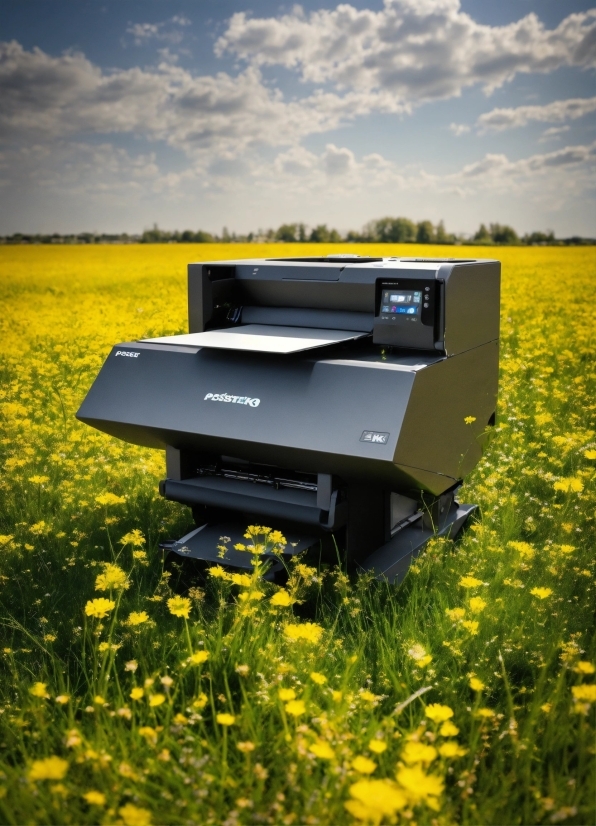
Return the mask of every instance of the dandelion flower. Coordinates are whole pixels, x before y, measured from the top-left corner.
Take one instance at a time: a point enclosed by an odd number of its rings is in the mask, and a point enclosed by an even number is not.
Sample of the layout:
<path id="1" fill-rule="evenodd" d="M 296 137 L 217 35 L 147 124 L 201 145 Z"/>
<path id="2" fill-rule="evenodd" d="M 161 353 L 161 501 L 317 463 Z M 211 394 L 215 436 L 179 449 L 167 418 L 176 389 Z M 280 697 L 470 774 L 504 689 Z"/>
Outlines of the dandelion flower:
<path id="1" fill-rule="evenodd" d="M 408 797 L 414 802 L 425 800 L 430 804 L 433 802 L 433 798 L 439 797 L 442 793 L 444 788 L 444 782 L 439 776 L 431 774 L 427 775 L 419 765 L 407 767 L 401 767 L 397 773 L 397 779 L 401 786 L 407 791 Z"/>
<path id="2" fill-rule="evenodd" d="M 594 665 L 588 661 L 579 661 L 576 665 L 575 669 L 578 673 L 585 674 L 594 674 L 596 670 Z"/>
<path id="3" fill-rule="evenodd" d="M 249 753 L 255 750 L 255 744 L 251 741 L 241 741 L 236 743 L 236 748 L 243 753 Z"/>
<path id="4" fill-rule="evenodd" d="M 459 729 L 449 720 L 442 724 L 439 730 L 440 735 L 444 737 L 453 737 L 459 735 Z"/>
<path id="5" fill-rule="evenodd" d="M 487 607 L 487 602 L 480 597 L 472 597 L 469 602 L 470 610 L 474 613 L 480 613 Z"/>
<path id="6" fill-rule="evenodd" d="M 385 741 L 377 738 L 373 738 L 375 739 L 371 739 L 368 746 L 369 750 L 377 754 L 380 754 L 386 751 L 387 745 Z"/>
<path id="7" fill-rule="evenodd" d="M 295 717 L 300 716 L 306 712 L 306 707 L 304 701 L 300 700 L 291 700 L 290 702 L 286 703 L 285 708 L 286 713 L 290 715 Z"/>
<path id="8" fill-rule="evenodd" d="M 494 710 L 486 707 L 482 707 L 476 711 L 476 716 L 482 718 L 489 719 L 495 716 Z"/>
<path id="9" fill-rule="evenodd" d="M 436 723 L 440 723 L 452 718 L 454 713 L 452 709 L 448 706 L 434 703 L 436 704 L 429 704 L 425 710 L 425 716 L 429 719 Z"/>
<path id="10" fill-rule="evenodd" d="M 319 759 L 330 760 L 334 759 L 335 753 L 327 741 L 318 740 L 309 747 L 309 751 Z"/>
<path id="11" fill-rule="evenodd" d="M 153 728 L 149 726 L 143 726 L 138 729 L 138 734 L 142 737 L 151 742 L 156 743 L 157 741 L 157 731 Z"/>
<path id="12" fill-rule="evenodd" d="M 351 763 L 352 768 L 359 773 L 367 775 L 372 774 L 376 770 L 377 766 L 375 762 L 368 758 L 364 756 L 357 756 Z"/>
<path id="13" fill-rule="evenodd" d="M 363 690 L 359 692 L 359 697 L 366 702 L 374 703 L 378 700 L 378 696 L 368 690 Z"/>
<path id="14" fill-rule="evenodd" d="M 202 664 L 208 660 L 210 655 L 208 651 L 202 650 L 194 653 L 188 657 L 187 662 L 193 665 L 198 665 Z"/>
<path id="15" fill-rule="evenodd" d="M 485 688 L 485 684 L 479 679 L 475 677 L 471 677 L 469 681 L 469 687 L 473 690 L 479 692 Z"/>
<path id="16" fill-rule="evenodd" d="M 294 601 L 288 591 L 282 589 L 277 591 L 270 600 L 270 604 L 277 607 L 287 607 L 291 605 Z"/>
<path id="17" fill-rule="evenodd" d="M 125 622 L 125 624 L 134 627 L 145 623 L 149 621 L 149 617 L 148 613 L 144 611 L 138 612 L 131 612 L 128 618 Z"/>
<path id="18" fill-rule="evenodd" d="M 530 594 L 542 600 L 546 599 L 553 594 L 553 590 L 547 587 L 536 587 L 530 590 Z"/>
<path id="19" fill-rule="evenodd" d="M 227 713 L 220 713 L 216 715 L 216 722 L 221 725 L 225 727 L 232 726 L 235 722 L 235 716 L 231 714 Z"/>
<path id="20" fill-rule="evenodd" d="M 144 695 L 144 689 L 141 687 L 134 687 L 131 691 L 129 695 L 133 700 L 137 700 L 141 699 Z"/>
<path id="21" fill-rule="evenodd" d="M 319 642 L 323 634 L 323 629 L 319 624 L 309 622 L 298 624 L 290 623 L 285 626 L 284 631 L 285 635 L 292 641 L 303 641 L 314 644 Z"/>
<path id="22" fill-rule="evenodd" d="M 68 762 L 57 756 L 52 756 L 44 759 L 34 761 L 31 766 L 28 773 L 28 777 L 30 781 L 50 780 L 54 780 L 58 781 L 64 778 L 68 770 Z"/>
<path id="23" fill-rule="evenodd" d="M 192 707 L 200 711 L 207 705 L 208 699 L 207 695 L 202 691 L 197 698 L 192 702 Z"/>
<path id="24" fill-rule="evenodd" d="M 464 418 L 464 422 L 469 425 L 476 421 L 476 417 L 472 416 L 467 416 Z"/>
<path id="25" fill-rule="evenodd" d="M 49 695 L 47 692 L 47 684 L 42 682 L 37 682 L 29 689 L 29 693 L 33 696 L 42 699 L 49 699 Z"/>
<path id="26" fill-rule="evenodd" d="M 94 698 L 93 702 L 97 705 L 101 706 L 106 705 L 107 702 L 103 696 L 99 695 L 95 695 Z"/>
<path id="27" fill-rule="evenodd" d="M 128 582 L 126 573 L 120 566 L 110 563 L 103 563 L 104 570 L 102 574 L 98 575 L 96 579 L 95 590 L 104 591 L 113 589 L 120 589 L 128 587 Z"/>
<path id="28" fill-rule="evenodd" d="M 475 577 L 470 575 L 468 575 L 460 578 L 459 584 L 460 586 L 468 589 L 477 587 L 483 584 L 482 581 Z"/>
<path id="29" fill-rule="evenodd" d="M 467 749 L 462 748 L 456 741 L 448 741 L 439 746 L 439 754 L 443 757 L 448 758 L 461 757 L 467 755 Z"/>
<path id="30" fill-rule="evenodd" d="M 165 695 L 161 693 L 156 693 L 151 696 L 149 700 L 149 707 L 157 707 L 164 703 L 166 699 Z"/>
<path id="31" fill-rule="evenodd" d="M 113 505 L 122 504 L 126 501 L 125 497 L 118 496 L 110 492 L 105 493 L 95 497 L 95 500 L 98 504 L 106 506 Z"/>
<path id="32" fill-rule="evenodd" d="M 547 714 L 551 711 L 552 707 L 552 703 L 543 703 L 540 708 L 543 712 Z"/>
<path id="33" fill-rule="evenodd" d="M 234 573 L 229 575 L 229 579 L 232 583 L 241 587 L 245 587 L 247 588 L 251 586 L 252 580 L 251 576 L 247 574 Z"/>
<path id="34" fill-rule="evenodd" d="M 310 679 L 318 685 L 324 685 L 327 681 L 326 676 L 318 672 L 310 672 Z"/>
<path id="35" fill-rule="evenodd" d="M 168 599 L 167 603 L 170 613 L 175 616 L 188 619 L 191 607 L 191 601 L 189 598 L 178 596 Z"/>
<path id="36" fill-rule="evenodd" d="M 388 780 L 377 780 L 363 779 L 352 785 L 349 790 L 350 795 L 353 799 L 346 802 L 345 807 L 353 816 L 360 820 L 379 824 L 384 817 L 392 818 L 396 812 L 406 807 L 408 801 L 404 793 Z"/>
<path id="37" fill-rule="evenodd" d="M 119 809 L 119 814 L 126 826 L 150 826 L 152 817 L 150 811 L 146 809 L 138 807 L 130 803 L 128 803 Z"/>
<path id="38" fill-rule="evenodd" d="M 474 620 L 462 620 L 462 626 L 473 636 L 477 635 L 479 631 L 479 622 Z"/>
<path id="39" fill-rule="evenodd" d="M 283 702 L 287 702 L 296 698 L 296 693 L 294 689 L 290 688 L 280 688 L 278 692 L 279 699 Z"/>
<path id="40" fill-rule="evenodd" d="M 576 701 L 584 701 L 590 703 L 596 702 L 596 684 L 585 684 L 583 685 L 575 686 L 571 689 L 573 696 Z"/>
<path id="41" fill-rule="evenodd" d="M 83 799 L 91 805 L 101 806 L 105 805 L 106 801 L 106 797 L 103 793 L 94 790 L 90 790 L 90 791 L 82 795 Z"/>
<path id="42" fill-rule="evenodd" d="M 401 755 L 404 761 L 409 764 L 424 763 L 429 764 L 435 760 L 437 756 L 437 750 L 432 746 L 424 743 L 413 741 L 409 741 L 405 746 Z"/>
<path id="43" fill-rule="evenodd" d="M 100 619 L 106 617 L 109 612 L 115 608 L 115 602 L 104 598 L 97 598 L 87 602 L 85 608 L 85 614 L 88 616 L 95 617 Z"/>
<path id="44" fill-rule="evenodd" d="M 142 534 L 140 530 L 136 529 L 131 530 L 133 531 L 127 533 L 120 539 L 120 543 L 124 545 L 129 544 L 135 547 L 142 547 L 146 541 Z"/>
<path id="45" fill-rule="evenodd" d="M 580 478 L 574 477 L 567 477 L 559 480 L 554 483 L 554 489 L 557 491 L 561 491 L 566 493 L 571 492 L 581 492 L 583 489 L 583 484 Z"/>
<path id="46" fill-rule="evenodd" d="M 596 460 L 596 450 L 592 449 L 588 449 L 584 451 L 584 455 L 586 459 L 592 460 Z"/>
<path id="47" fill-rule="evenodd" d="M 70 699 L 70 695 L 66 694 L 62 694 L 55 697 L 55 702 L 61 705 L 68 703 Z"/>
<path id="48" fill-rule="evenodd" d="M 459 608 L 446 609 L 446 615 L 453 621 L 459 621 L 465 617 L 465 609 L 458 607 Z"/>

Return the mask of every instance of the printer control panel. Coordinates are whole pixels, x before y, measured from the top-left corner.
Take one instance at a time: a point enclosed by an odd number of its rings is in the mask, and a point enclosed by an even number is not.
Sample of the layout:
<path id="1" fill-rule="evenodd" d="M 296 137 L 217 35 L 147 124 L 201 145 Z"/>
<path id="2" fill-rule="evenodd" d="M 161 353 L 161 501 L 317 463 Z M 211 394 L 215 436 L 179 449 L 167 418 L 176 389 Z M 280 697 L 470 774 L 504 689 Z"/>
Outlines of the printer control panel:
<path id="1" fill-rule="evenodd" d="M 373 343 L 416 349 L 435 349 L 436 322 L 439 296 L 439 283 L 434 279 L 404 279 L 378 279 L 376 286 L 376 308 L 373 335 Z"/>

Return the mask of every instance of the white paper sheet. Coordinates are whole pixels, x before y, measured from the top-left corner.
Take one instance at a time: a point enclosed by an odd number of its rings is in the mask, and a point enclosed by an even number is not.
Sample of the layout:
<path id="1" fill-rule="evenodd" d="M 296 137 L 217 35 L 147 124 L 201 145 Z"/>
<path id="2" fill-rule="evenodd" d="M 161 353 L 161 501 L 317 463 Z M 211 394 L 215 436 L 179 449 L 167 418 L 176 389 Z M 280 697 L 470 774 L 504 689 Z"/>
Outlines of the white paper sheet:
<path id="1" fill-rule="evenodd" d="M 351 331 L 250 324 L 226 329 L 143 340 L 153 343 L 245 351 L 287 354 L 327 346 L 341 342 L 365 337 L 366 333 Z"/>

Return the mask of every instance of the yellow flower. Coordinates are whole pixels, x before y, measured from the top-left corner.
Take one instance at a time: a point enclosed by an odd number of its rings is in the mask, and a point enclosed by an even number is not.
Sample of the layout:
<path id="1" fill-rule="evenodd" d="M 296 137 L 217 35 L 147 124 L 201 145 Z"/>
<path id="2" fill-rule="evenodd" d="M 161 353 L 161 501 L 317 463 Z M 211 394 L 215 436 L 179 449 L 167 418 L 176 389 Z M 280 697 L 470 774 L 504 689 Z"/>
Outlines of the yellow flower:
<path id="1" fill-rule="evenodd" d="M 206 705 L 208 701 L 207 695 L 202 691 L 197 698 L 192 702 L 192 707 L 198 710 L 202 710 Z"/>
<path id="2" fill-rule="evenodd" d="M 491 718 L 495 716 L 495 712 L 492 709 L 485 707 L 476 710 L 476 716 L 487 719 Z"/>
<path id="3" fill-rule="evenodd" d="M 121 497 L 114 494 L 110 492 L 108 492 L 95 497 L 95 501 L 101 505 L 107 506 L 112 505 L 122 504 L 126 501 L 125 497 Z"/>
<path id="4" fill-rule="evenodd" d="M 576 665 L 575 669 L 578 673 L 587 674 L 594 674 L 596 670 L 594 665 L 588 661 L 579 661 Z"/>
<path id="5" fill-rule="evenodd" d="M 202 650 L 189 655 L 187 662 L 193 665 L 198 665 L 202 664 L 208 660 L 210 655 L 208 651 Z"/>
<path id="6" fill-rule="evenodd" d="M 104 572 L 96 577 L 95 590 L 104 591 L 109 590 L 113 588 L 118 589 L 128 587 L 127 575 L 119 566 L 111 563 L 103 563 Z"/>
<path id="7" fill-rule="evenodd" d="M 132 531 L 126 534 L 120 539 L 120 543 L 124 545 L 129 544 L 135 547 L 142 547 L 146 541 L 142 534 L 140 530 L 134 528 Z"/>
<path id="8" fill-rule="evenodd" d="M 149 726 L 143 726 L 138 729 L 138 734 L 142 737 L 151 742 L 156 743 L 157 741 L 157 731 L 153 728 Z"/>
<path id="9" fill-rule="evenodd" d="M 243 753 L 249 753 L 255 750 L 255 744 L 250 741 L 241 741 L 236 743 L 236 748 Z"/>
<path id="10" fill-rule="evenodd" d="M 526 542 L 520 541 L 509 541 L 508 545 L 518 552 L 523 558 L 532 559 L 535 555 L 535 551 L 534 547 L 530 544 Z"/>
<path id="11" fill-rule="evenodd" d="M 454 621 L 458 621 L 462 619 L 465 615 L 465 609 L 461 608 L 455 608 L 451 609 L 446 609 L 446 614 L 450 619 Z"/>
<path id="12" fill-rule="evenodd" d="M 409 741 L 405 746 L 402 752 L 402 757 L 405 762 L 409 764 L 420 763 L 424 763 L 429 764 L 437 758 L 437 750 L 432 746 L 427 744 L 414 741 Z"/>
<path id="13" fill-rule="evenodd" d="M 191 600 L 186 597 L 176 596 L 168 599 L 167 603 L 170 613 L 175 616 L 188 619 L 191 607 Z"/>
<path id="14" fill-rule="evenodd" d="M 90 791 L 82 795 L 83 799 L 91 805 L 101 806 L 105 805 L 106 801 L 106 797 L 103 793 L 94 790 L 90 790 Z"/>
<path id="15" fill-rule="evenodd" d="M 323 634 L 323 629 L 320 625 L 310 622 L 299 624 L 295 624 L 291 623 L 286 625 L 284 629 L 284 633 L 290 640 L 295 641 L 302 640 L 309 643 L 316 644 L 319 642 Z"/>
<path id="16" fill-rule="evenodd" d="M 471 677 L 469 681 L 469 687 L 473 690 L 478 692 L 483 690 L 485 688 L 485 684 L 482 681 L 475 677 Z"/>
<path id="17" fill-rule="evenodd" d="M 28 773 L 29 781 L 52 780 L 62 780 L 65 776 L 68 770 L 68 762 L 60 757 L 54 756 L 43 759 L 34 761 L 31 766 Z"/>
<path id="18" fill-rule="evenodd" d="M 306 713 L 306 707 L 304 701 L 300 700 L 291 700 L 290 702 L 286 703 L 285 707 L 286 713 L 296 717 Z"/>
<path id="19" fill-rule="evenodd" d="M 232 726 L 235 722 L 235 716 L 231 714 L 227 713 L 220 713 L 216 715 L 216 719 L 217 723 L 223 726 Z"/>
<path id="20" fill-rule="evenodd" d="M 128 618 L 125 623 L 130 626 L 138 626 L 150 620 L 149 615 L 144 610 L 139 612 L 131 612 Z"/>
<path id="21" fill-rule="evenodd" d="M 334 751 L 329 744 L 325 741 L 320 740 L 310 745 L 309 750 L 310 752 L 320 759 L 330 760 L 334 759 L 335 755 Z"/>
<path id="22" fill-rule="evenodd" d="M 571 689 L 573 696 L 576 701 L 584 701 L 589 703 L 596 702 L 596 684 L 585 684 L 583 685 L 575 686 Z"/>
<path id="23" fill-rule="evenodd" d="M 30 477 L 29 481 L 34 484 L 38 484 L 39 485 L 47 483 L 49 481 L 49 477 L 45 475 L 35 475 L 31 477 Z"/>
<path id="24" fill-rule="evenodd" d="M 149 707 L 155 707 L 159 706 L 165 702 L 166 698 L 164 694 L 160 693 L 156 693 L 151 696 L 149 700 Z"/>
<path id="25" fill-rule="evenodd" d="M 87 602 L 85 608 L 85 615 L 98 618 L 104 618 L 109 612 L 115 608 L 115 602 L 104 598 L 97 598 Z"/>
<path id="26" fill-rule="evenodd" d="M 326 676 L 318 672 L 313 671 L 310 674 L 310 679 L 318 685 L 324 685 L 327 681 Z"/>
<path id="27" fill-rule="evenodd" d="M 574 477 L 566 477 L 568 478 L 563 478 L 553 484 L 556 491 L 569 492 L 581 492 L 583 489 L 583 484 L 580 478 Z"/>
<path id="28" fill-rule="evenodd" d="M 361 774 L 367 775 L 371 774 L 376 770 L 377 766 L 375 762 L 368 758 L 364 756 L 358 756 L 352 761 L 351 765 L 353 769 Z"/>
<path id="29" fill-rule="evenodd" d="M 144 689 L 141 687 L 134 687 L 131 691 L 129 695 L 133 700 L 137 700 L 141 699 L 144 695 Z"/>
<path id="30" fill-rule="evenodd" d="M 280 688 L 278 692 L 279 699 L 284 702 L 292 700 L 296 698 L 296 693 L 294 689 L 290 688 Z"/>
<path id="31" fill-rule="evenodd" d="M 452 722 L 448 720 L 441 725 L 439 732 L 443 737 L 451 737 L 456 736 L 459 732 L 459 730 Z"/>
<path id="32" fill-rule="evenodd" d="M 118 810 L 120 816 L 126 826 L 150 826 L 152 817 L 150 811 L 146 809 L 138 807 L 130 803 L 128 803 Z"/>
<path id="33" fill-rule="evenodd" d="M 592 449 L 588 449 L 584 451 L 584 455 L 586 459 L 592 460 L 596 460 L 596 450 Z"/>
<path id="34" fill-rule="evenodd" d="M 379 824 L 384 817 L 392 818 L 396 812 L 406 807 L 408 801 L 404 793 L 388 780 L 377 780 L 363 779 L 352 785 L 349 790 L 350 794 L 353 799 L 348 801 L 344 804 L 347 810 L 355 817 L 363 821 Z"/>
<path id="35" fill-rule="evenodd" d="M 208 569 L 208 572 L 212 577 L 217 578 L 224 580 L 227 580 L 229 576 L 228 572 L 220 565 L 216 565 Z"/>
<path id="36" fill-rule="evenodd" d="M 459 586 L 466 588 L 474 588 L 479 586 L 483 584 L 482 581 L 475 577 L 470 575 L 460 577 Z"/>
<path id="37" fill-rule="evenodd" d="M 476 422 L 476 417 L 472 416 L 467 416 L 464 418 L 464 422 L 467 424 L 472 424 L 475 420 Z"/>
<path id="38" fill-rule="evenodd" d="M 547 598 L 552 595 L 553 591 L 547 587 L 536 587 L 530 590 L 530 594 L 542 600 Z"/>
<path id="39" fill-rule="evenodd" d="M 425 710 L 425 716 L 434 722 L 439 723 L 443 722 L 452 718 L 454 713 L 452 709 L 448 706 L 434 703 L 427 706 Z"/>
<path id="40" fill-rule="evenodd" d="M 296 601 L 292 598 L 288 591 L 282 589 L 277 591 L 270 600 L 270 604 L 274 606 L 281 607 L 285 607 L 289 606 Z"/>
<path id="41" fill-rule="evenodd" d="M 252 583 L 252 579 L 250 575 L 246 574 L 234 573 L 229 575 L 229 580 L 234 584 L 243 587 L 250 587 Z"/>
<path id="42" fill-rule="evenodd" d="M 359 692 L 359 697 L 366 702 L 375 703 L 379 697 L 370 691 L 365 689 Z"/>
<path id="43" fill-rule="evenodd" d="M 550 703 L 543 703 L 540 708 L 543 712 L 548 714 L 551 710 L 552 708 L 552 704 Z"/>
<path id="44" fill-rule="evenodd" d="M 441 756 L 447 758 L 466 756 L 464 755 L 467 754 L 467 750 L 461 747 L 457 742 L 453 741 L 448 741 L 439 746 L 438 750 Z"/>
<path id="45" fill-rule="evenodd" d="M 398 769 L 397 775 L 397 779 L 400 784 L 407 792 L 410 799 L 414 802 L 425 800 L 429 803 L 429 805 L 433 803 L 433 798 L 437 798 L 442 794 L 444 787 L 444 782 L 438 775 L 427 775 L 418 764 L 410 767 L 402 767 Z"/>
<path id="46" fill-rule="evenodd" d="M 480 613 L 486 608 L 487 602 L 480 597 L 472 597 L 469 601 L 470 610 L 474 613 Z"/>
<path id="47" fill-rule="evenodd" d="M 377 754 L 380 754 L 386 751 L 387 747 L 386 741 L 376 738 L 370 740 L 368 748 L 371 751 Z"/>
<path id="48" fill-rule="evenodd" d="M 56 702 L 61 705 L 67 704 L 70 699 L 70 695 L 66 694 L 62 694 L 55 697 L 55 702 Z"/>
<path id="49" fill-rule="evenodd" d="M 43 699 L 49 699 L 49 695 L 50 696 L 47 692 L 47 684 L 42 682 L 36 682 L 29 690 L 29 692 L 32 696 Z"/>
<path id="50" fill-rule="evenodd" d="M 462 626 L 472 635 L 477 635 L 479 630 L 479 622 L 474 620 L 462 620 Z"/>
<path id="51" fill-rule="evenodd" d="M 101 706 L 106 705 L 107 701 L 100 695 L 95 695 L 93 700 L 94 704 Z"/>
<path id="52" fill-rule="evenodd" d="M 560 544 L 559 547 L 560 552 L 566 555 L 573 553 L 576 549 L 576 547 L 572 545 L 568 544 Z"/>

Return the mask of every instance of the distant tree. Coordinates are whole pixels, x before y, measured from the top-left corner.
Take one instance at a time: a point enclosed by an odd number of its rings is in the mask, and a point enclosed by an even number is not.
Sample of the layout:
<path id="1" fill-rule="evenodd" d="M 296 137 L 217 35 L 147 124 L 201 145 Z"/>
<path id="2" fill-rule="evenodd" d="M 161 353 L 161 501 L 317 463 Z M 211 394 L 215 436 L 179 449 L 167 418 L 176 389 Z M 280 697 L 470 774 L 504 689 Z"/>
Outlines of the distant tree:
<path id="1" fill-rule="evenodd" d="M 362 240 L 383 243 L 413 243 L 416 239 L 416 227 L 414 223 L 406 218 L 400 217 L 396 218 L 386 217 L 368 223 L 364 226 L 362 234 Z"/>
<path id="2" fill-rule="evenodd" d="M 275 233 L 275 237 L 277 241 L 292 243 L 297 241 L 298 224 L 282 224 Z"/>
<path id="3" fill-rule="evenodd" d="M 311 233 L 309 238 L 310 242 L 317 243 L 330 243 L 330 232 L 326 224 L 321 224 L 314 228 Z"/>
<path id="4" fill-rule="evenodd" d="M 416 242 L 420 244 L 427 244 L 432 243 L 435 239 L 434 228 L 431 222 L 427 220 L 418 222 L 416 234 Z"/>
<path id="5" fill-rule="evenodd" d="M 453 244 L 456 240 L 454 235 L 446 232 L 442 219 L 438 224 L 436 228 L 435 235 L 435 243 L 440 244 Z"/>
<path id="6" fill-rule="evenodd" d="M 483 222 L 473 237 L 473 241 L 483 244 L 492 243 L 493 239 L 489 231 Z"/>
<path id="7" fill-rule="evenodd" d="M 307 237 L 306 226 L 304 223 L 299 223 L 298 226 L 298 241 L 302 243 L 307 241 Z"/>
<path id="8" fill-rule="evenodd" d="M 545 232 L 533 232 L 522 237 L 522 242 L 529 245 L 544 244 L 553 244 L 555 240 L 554 232 L 550 229 Z"/>
<path id="9" fill-rule="evenodd" d="M 495 224 L 490 224 L 489 230 L 493 241 L 499 244 L 514 244 L 519 243 L 519 237 L 513 228 L 507 225 L 501 225 L 497 223 Z"/>

